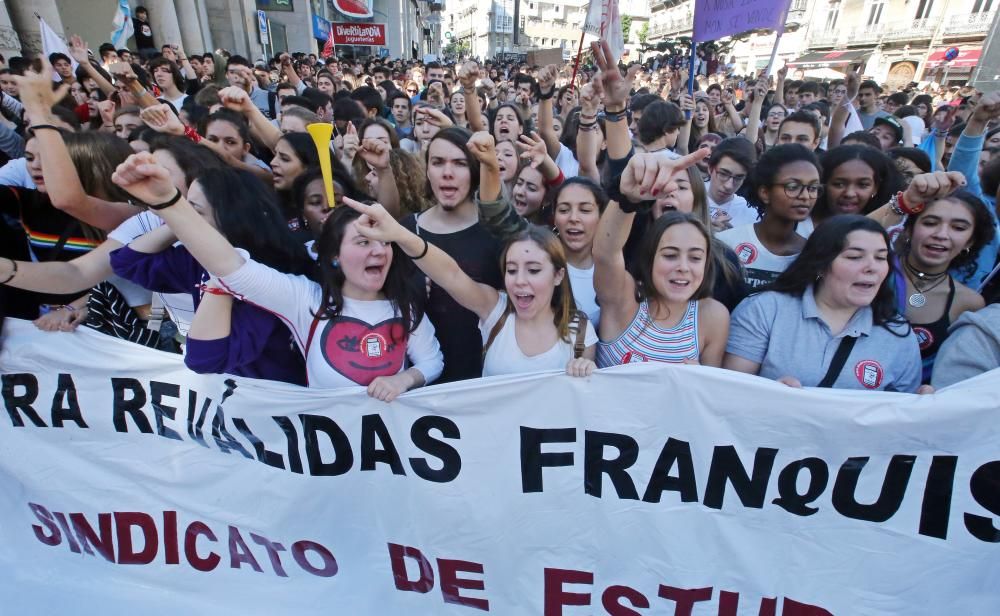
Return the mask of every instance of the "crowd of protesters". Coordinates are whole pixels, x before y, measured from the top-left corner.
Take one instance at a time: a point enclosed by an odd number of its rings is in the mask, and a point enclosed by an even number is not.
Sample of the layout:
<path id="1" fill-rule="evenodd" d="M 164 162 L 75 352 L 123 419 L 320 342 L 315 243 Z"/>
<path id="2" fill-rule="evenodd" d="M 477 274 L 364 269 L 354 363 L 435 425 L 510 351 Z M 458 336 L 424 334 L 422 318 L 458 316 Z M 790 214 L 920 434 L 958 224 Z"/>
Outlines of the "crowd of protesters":
<path id="1" fill-rule="evenodd" d="M 517 62 L 446 63 L 385 59 L 364 62 L 285 53 L 264 64 L 222 51 L 193 55 L 174 45 L 130 51 L 103 44 L 95 52 L 72 36 L 69 56 L 12 60 L 0 73 L 0 304 L 3 316 L 30 319 L 42 330 L 73 331 L 80 325 L 138 344 L 180 353 L 195 372 L 225 373 L 316 387 L 365 386 L 371 396 L 387 401 L 414 387 L 486 376 L 559 369 L 582 378 L 599 369 L 632 362 L 694 363 L 759 375 L 794 387 L 813 386 L 926 393 L 1000 366 L 1000 322 L 996 201 L 1000 176 L 1000 93 L 936 96 L 883 90 L 852 72 L 842 81 L 788 80 L 786 69 L 745 81 L 701 75 L 691 96 L 684 70 L 659 61 L 624 65 L 599 43 L 572 83 L 573 66 L 530 66 Z M 333 123 L 330 151 L 319 151 L 305 128 L 314 123 Z M 319 164 L 330 157 L 333 203 Z"/>

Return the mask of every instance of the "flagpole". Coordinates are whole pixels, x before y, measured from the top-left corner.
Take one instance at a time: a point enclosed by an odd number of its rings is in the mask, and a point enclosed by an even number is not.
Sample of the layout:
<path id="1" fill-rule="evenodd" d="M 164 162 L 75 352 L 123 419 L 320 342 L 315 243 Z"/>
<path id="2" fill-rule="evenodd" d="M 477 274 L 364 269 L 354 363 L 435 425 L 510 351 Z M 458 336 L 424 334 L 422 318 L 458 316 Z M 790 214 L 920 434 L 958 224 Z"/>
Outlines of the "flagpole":
<path id="1" fill-rule="evenodd" d="M 776 33 L 776 39 L 773 46 L 767 69 L 765 73 L 765 77 L 769 77 L 775 61 L 781 38 L 783 34 L 788 12 L 791 4 L 790 1 L 786 6 L 782 16 L 782 19 L 780 23 L 780 28 Z"/>
<path id="2" fill-rule="evenodd" d="M 575 81 L 582 53 L 582 49 L 586 32 L 582 32 L 575 61 L 572 75 L 570 83 L 571 92 L 576 90 L 576 83 Z"/>
<path id="3" fill-rule="evenodd" d="M 692 40 L 690 49 L 689 70 L 688 93 L 693 100 L 695 69 L 695 63 L 697 44 L 694 40 Z M 685 119 L 691 119 L 691 110 L 685 110 Z"/>

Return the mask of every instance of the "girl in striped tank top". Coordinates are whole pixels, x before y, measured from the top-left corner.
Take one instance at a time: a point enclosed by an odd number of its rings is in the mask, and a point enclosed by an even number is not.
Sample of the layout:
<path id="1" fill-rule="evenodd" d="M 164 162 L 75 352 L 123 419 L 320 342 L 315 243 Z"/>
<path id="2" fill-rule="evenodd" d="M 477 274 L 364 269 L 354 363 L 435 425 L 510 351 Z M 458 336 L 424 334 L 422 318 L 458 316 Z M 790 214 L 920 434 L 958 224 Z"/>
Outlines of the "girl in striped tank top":
<path id="1" fill-rule="evenodd" d="M 690 214 L 670 212 L 657 219 L 644 235 L 635 266 L 635 278 L 626 271 L 622 250 L 635 214 L 622 211 L 617 202 L 612 201 L 601 220 L 594 246 L 595 273 L 594 284 L 601 309 L 600 336 L 596 362 L 599 368 L 634 362 L 696 363 L 720 367 L 729 329 L 729 313 L 723 305 L 710 297 L 713 281 L 713 264 L 710 234 L 703 222 Z"/>

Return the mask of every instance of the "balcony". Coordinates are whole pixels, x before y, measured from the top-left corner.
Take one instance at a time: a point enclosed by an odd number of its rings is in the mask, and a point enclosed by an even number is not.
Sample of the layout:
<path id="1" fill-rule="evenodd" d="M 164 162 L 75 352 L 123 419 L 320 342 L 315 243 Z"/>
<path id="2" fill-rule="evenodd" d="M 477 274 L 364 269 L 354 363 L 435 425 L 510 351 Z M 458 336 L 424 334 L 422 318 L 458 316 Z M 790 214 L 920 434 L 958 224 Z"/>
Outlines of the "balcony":
<path id="1" fill-rule="evenodd" d="M 879 42 L 886 30 L 885 24 L 871 24 L 871 25 L 856 27 L 851 29 L 848 39 L 850 44 L 874 44 Z"/>
<path id="2" fill-rule="evenodd" d="M 809 35 L 809 47 L 834 47 L 840 45 L 871 45 L 889 42 L 926 41 L 933 38 L 937 27 L 937 19 L 922 19 L 901 23 L 896 22 L 855 27 L 851 29 L 812 31 Z"/>
<path id="3" fill-rule="evenodd" d="M 835 47 L 841 37 L 841 31 L 835 30 L 827 31 L 811 31 L 809 35 L 809 48 L 822 47 Z"/>
<path id="4" fill-rule="evenodd" d="M 996 15 L 996 10 L 988 13 L 975 13 L 967 15 L 956 15 L 951 17 L 945 25 L 943 29 L 944 36 L 961 36 L 986 34 L 993 22 Z"/>
<path id="5" fill-rule="evenodd" d="M 925 39 L 929 39 L 933 37 L 938 20 L 926 19 L 915 20 L 911 22 L 902 22 L 889 25 L 885 28 L 882 39 L 884 41 L 918 40 Z"/>

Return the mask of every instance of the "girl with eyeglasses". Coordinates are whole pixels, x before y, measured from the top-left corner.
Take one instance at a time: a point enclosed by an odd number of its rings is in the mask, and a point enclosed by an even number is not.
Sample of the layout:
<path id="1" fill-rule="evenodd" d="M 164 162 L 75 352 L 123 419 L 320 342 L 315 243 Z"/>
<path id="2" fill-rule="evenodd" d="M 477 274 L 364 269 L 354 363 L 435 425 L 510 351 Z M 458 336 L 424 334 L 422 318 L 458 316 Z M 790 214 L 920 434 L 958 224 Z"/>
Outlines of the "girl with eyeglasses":
<path id="1" fill-rule="evenodd" d="M 760 222 L 736 227 L 718 234 L 717 238 L 733 249 L 745 269 L 745 278 L 748 285 L 757 288 L 768 285 L 790 266 L 805 245 L 805 238 L 796 232 L 797 225 L 808 219 L 822 189 L 819 163 L 812 151 L 798 144 L 784 144 L 770 149 L 760 158 L 754 170 L 755 197 L 757 207 L 762 210 L 763 218 Z"/>

